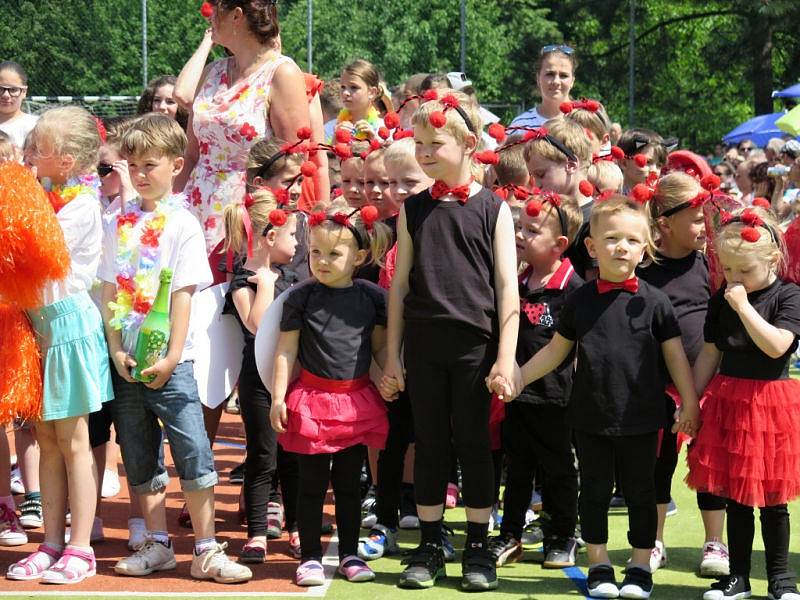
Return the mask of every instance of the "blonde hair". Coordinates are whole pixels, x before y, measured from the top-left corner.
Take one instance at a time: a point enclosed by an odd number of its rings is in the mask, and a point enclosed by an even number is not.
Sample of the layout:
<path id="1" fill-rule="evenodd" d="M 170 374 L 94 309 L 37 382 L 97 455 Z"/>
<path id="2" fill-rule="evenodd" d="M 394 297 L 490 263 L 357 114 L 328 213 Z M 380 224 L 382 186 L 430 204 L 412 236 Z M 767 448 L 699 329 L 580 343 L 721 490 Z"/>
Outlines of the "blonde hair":
<path id="1" fill-rule="evenodd" d="M 548 211 L 547 222 L 558 237 L 564 235 L 568 240 L 570 246 L 576 238 L 583 223 L 583 215 L 575 200 L 562 198 L 559 209 L 563 216 L 566 227 L 566 231 L 562 231 L 561 226 L 561 221 L 554 205 L 548 201 L 545 201 L 545 197 L 539 194 L 531 194 L 530 199 L 537 200 L 542 203 L 542 209 Z"/>
<path id="2" fill-rule="evenodd" d="M 384 152 L 384 163 L 386 164 L 393 163 L 391 164 L 400 163 L 409 159 L 416 161 L 415 154 L 415 141 L 411 138 L 403 138 L 395 142 L 394 142 L 387 147 Z"/>
<path id="3" fill-rule="evenodd" d="M 385 224 L 379 221 L 374 222 L 369 230 L 361 217 L 361 209 L 354 209 L 341 199 L 336 199 L 325 213 L 326 219 L 316 226 L 310 226 L 309 231 L 311 235 L 316 227 L 323 227 L 330 231 L 340 230 L 342 232 L 347 231 L 352 237 L 359 249 L 369 250 L 369 255 L 367 259 L 362 265 L 375 264 L 383 267 L 383 259 L 392 244 L 392 233 L 390 228 Z M 348 216 L 351 229 L 332 220 L 338 213 Z M 364 243 L 365 248 L 360 247 L 358 241 L 359 237 Z M 357 232 L 359 236 L 353 234 L 353 230 Z M 311 219 L 315 218 L 312 212 Z"/>
<path id="4" fill-rule="evenodd" d="M 703 189 L 697 179 L 683 172 L 675 171 L 666 175 L 659 180 L 649 206 L 651 217 L 654 223 L 663 213 L 695 198 Z"/>
<path id="5" fill-rule="evenodd" d="M 252 194 L 253 203 L 247 208 L 243 202 L 235 202 L 226 206 L 223 211 L 223 219 L 225 231 L 224 246 L 224 252 L 231 250 L 236 253 L 242 253 L 247 236 L 244 222 L 244 215 L 246 211 L 250 219 L 253 238 L 262 236 L 267 226 L 271 224 L 269 218 L 271 212 L 279 208 L 276 197 L 271 191 L 264 189 L 259 189 Z M 293 213 L 288 213 L 289 219 L 296 217 Z"/>
<path id="6" fill-rule="evenodd" d="M 136 119 L 122 137 L 120 144 L 120 151 L 123 156 L 140 156 L 150 153 L 155 153 L 160 156 L 166 156 L 172 159 L 183 157 L 186 148 L 187 140 L 186 134 L 177 122 L 166 115 L 158 113 L 149 113 Z"/>
<path id="7" fill-rule="evenodd" d="M 104 120 L 104 124 L 106 131 L 106 138 L 105 145 L 112 147 L 118 151 L 120 151 L 122 139 L 124 135 L 136 120 L 136 117 L 123 117 L 112 117 Z"/>
<path id="8" fill-rule="evenodd" d="M 71 174 L 83 173 L 94 169 L 99 159 L 99 150 L 102 143 L 95 118 L 86 110 L 77 106 L 65 106 L 45 111 L 40 117 L 26 142 L 31 144 L 35 148 L 41 149 L 43 142 L 47 142 L 52 148 L 53 153 L 57 155 L 71 155 L 74 160 L 74 166 Z"/>
<path id="9" fill-rule="evenodd" d="M 16 160 L 15 147 L 9 136 L 4 132 L 0 131 L 0 162 Z"/>
<path id="10" fill-rule="evenodd" d="M 615 194 L 606 200 L 594 203 L 592 207 L 590 219 L 590 237 L 600 236 L 599 225 L 601 218 L 627 212 L 640 216 L 644 225 L 645 237 L 645 251 L 647 258 L 654 260 L 656 249 L 650 226 L 650 221 L 645 206 L 630 197 L 618 194 Z"/>
<path id="11" fill-rule="evenodd" d="M 378 160 L 385 161 L 385 152 L 384 148 L 378 148 L 378 149 L 370 151 L 367 155 L 364 161 L 364 165 L 366 168 L 367 163 L 373 162 Z"/>
<path id="12" fill-rule="evenodd" d="M 525 185 L 530 181 L 530 176 L 525 159 L 525 145 L 517 143 L 521 140 L 522 135 L 515 135 L 508 138 L 504 146 L 498 149 L 498 153 L 499 159 L 497 164 L 492 167 L 497 177 L 499 185 L 515 184 L 516 185 Z"/>
<path id="13" fill-rule="evenodd" d="M 302 155 L 297 153 L 289 153 L 279 157 L 265 168 L 271 158 L 279 153 L 286 142 L 276 137 L 259 139 L 249 150 L 246 168 L 246 179 L 248 184 L 252 184 L 253 179 L 257 176 L 268 179 L 278 174 L 289 165 L 300 165 L 303 161 Z"/>
<path id="14" fill-rule="evenodd" d="M 455 109 L 445 110 L 445 105 L 439 100 L 424 101 L 417 109 L 412 116 L 412 125 L 434 129 L 429 120 L 432 113 L 437 112 L 443 112 L 446 118 L 446 123 L 441 129 L 453 136 L 461 144 L 471 133 L 480 141 L 483 126 L 478 106 L 473 98 L 461 92 L 449 89 L 439 89 L 439 98 L 450 94 L 457 99 L 460 107 L 468 117 L 472 125 L 472 131 L 468 126 L 463 116 Z"/>
<path id="15" fill-rule="evenodd" d="M 599 107 L 596 111 L 592 111 L 582 108 L 576 108 L 569 112 L 565 117 L 565 119 L 573 121 L 593 134 L 598 142 L 602 142 L 603 137 L 610 133 L 610 120 L 606 111 L 603 105 L 599 103 Z"/>
<path id="16" fill-rule="evenodd" d="M 591 143 L 582 126 L 573 120 L 561 119 L 553 119 L 546 122 L 543 126 L 547 131 L 549 136 L 559 141 L 576 156 L 581 168 L 587 168 L 591 161 L 592 148 Z M 568 158 L 565 154 L 545 138 L 531 140 L 525 146 L 524 155 L 527 162 L 533 153 L 546 160 L 562 163 L 567 162 Z"/>
<path id="17" fill-rule="evenodd" d="M 767 263 L 775 261 L 778 273 L 783 272 L 786 257 L 784 236 L 773 213 L 760 207 L 747 207 L 733 213 L 734 217 L 740 217 L 746 211 L 756 213 L 765 223 L 755 228 L 760 234 L 758 240 L 751 242 L 742 238 L 742 231 L 749 226 L 741 221 L 728 222 L 722 225 L 716 235 L 715 245 L 718 255 L 723 251 L 735 254 L 745 254 Z"/>
<path id="18" fill-rule="evenodd" d="M 588 167 L 587 180 L 594 185 L 597 190 L 602 191 L 610 190 L 617 193 L 621 191 L 623 185 L 624 179 L 623 173 L 617 164 L 613 161 L 599 160 Z"/>

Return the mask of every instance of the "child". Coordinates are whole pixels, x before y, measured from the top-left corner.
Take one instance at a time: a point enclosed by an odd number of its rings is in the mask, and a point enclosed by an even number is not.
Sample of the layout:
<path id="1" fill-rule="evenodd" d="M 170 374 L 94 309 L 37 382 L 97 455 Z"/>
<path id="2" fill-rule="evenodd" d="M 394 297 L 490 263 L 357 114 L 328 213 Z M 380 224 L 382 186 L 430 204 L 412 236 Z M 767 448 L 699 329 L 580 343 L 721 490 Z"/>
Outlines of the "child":
<path id="1" fill-rule="evenodd" d="M 353 145 L 353 157 L 341 161 L 342 192 L 344 198 L 350 207 L 354 209 L 360 208 L 366 204 L 366 199 L 364 185 L 364 165 L 365 161 L 360 157 L 360 152 L 368 150 L 368 146 L 357 143 Z"/>
<path id="2" fill-rule="evenodd" d="M 379 287 L 366 281 L 353 279 L 355 268 L 369 258 L 380 261 L 388 244 L 388 229 L 377 221 L 377 211 L 371 206 L 359 211 L 335 208 L 329 213 L 313 213 L 310 218 L 310 264 L 315 279 L 293 288 L 285 300 L 280 334 L 275 359 L 270 417 L 273 428 L 280 433 L 279 442 L 285 449 L 298 454 L 299 468 L 298 519 L 302 557 L 295 576 L 297 585 L 312 586 L 324 584 L 320 535 L 324 497 L 331 479 L 335 497 L 340 559 L 338 572 L 351 582 L 371 581 L 375 573 L 356 555 L 360 517 L 360 475 L 365 445 L 383 448 L 388 428 L 383 401 L 368 377 L 372 355 L 382 365 L 385 346 L 385 294 Z M 301 368 L 299 380 L 289 385 L 295 361 L 299 360 Z"/>
<path id="3" fill-rule="evenodd" d="M 171 194 L 173 179 L 182 170 L 186 136 L 176 121 L 158 113 L 140 117 L 122 138 L 121 153 L 128 163 L 131 180 L 139 196 L 118 218 L 116 230 L 107 229 L 99 278 L 104 281 L 102 307 L 110 353 L 116 367 L 112 375 L 116 397 L 112 412 L 127 475 L 139 501 L 147 527 L 147 542 L 134 554 L 119 561 L 114 568 L 119 575 L 140 576 L 177 567 L 166 523 L 166 487 L 168 480 L 161 450 L 162 427 L 169 441 L 196 536 L 190 573 L 195 578 L 227 583 L 246 581 L 253 577 L 249 569 L 230 561 L 224 552 L 225 546 L 216 542 L 214 528 L 214 486 L 218 480 L 209 443 L 204 431 L 202 410 L 193 373 L 189 325 L 192 293 L 213 281 L 207 261 L 197 260 L 204 255 L 204 236 L 198 221 L 186 208 L 185 196 Z M 160 272 L 168 267 L 174 273 L 170 286 L 170 334 L 166 356 L 141 372 L 143 377 L 156 376 L 147 384 L 134 380 L 131 371 L 139 328 L 157 293 Z"/>
<path id="4" fill-rule="evenodd" d="M 681 331 L 682 344 L 690 364 L 694 364 L 703 346 L 702 331 L 710 295 L 708 262 L 703 252 L 706 242 L 703 206 L 709 195 L 695 178 L 680 172 L 665 175 L 658 183 L 649 207 L 653 230 L 658 237 L 658 249 L 655 260 L 636 271 L 640 278 L 667 294 L 673 306 Z M 667 553 L 664 544 L 664 526 L 671 497 L 671 482 L 678 458 L 677 435 L 670 432 L 665 422 L 655 470 L 656 499 L 658 514 L 657 539 L 649 562 L 652 572 L 667 564 Z M 722 531 L 724 520 L 724 499 L 714 497 L 710 494 L 698 494 L 698 501 L 703 517 L 706 534 L 700 571 L 701 575 L 707 576 L 727 570 L 727 549 L 722 542 Z M 668 393 L 665 397 L 667 414 L 672 415 L 677 407 L 673 399 Z"/>
<path id="5" fill-rule="evenodd" d="M 697 422 L 697 402 L 675 315 L 667 295 L 635 277 L 635 268 L 652 250 L 649 220 L 641 204 L 624 196 L 614 196 L 593 206 L 591 218 L 591 234 L 586 243 L 589 253 L 599 261 L 599 279 L 585 284 L 566 300 L 554 338 L 521 368 L 523 383 L 530 384 L 560 366 L 578 342 L 576 370 L 568 409 L 568 421 L 574 430 L 580 465 L 580 491 L 579 508 L 582 536 L 587 544 L 589 568 L 587 585 L 591 598 L 649 598 L 653 585 L 648 561 L 655 541 L 657 515 L 653 474 L 655 467 L 658 432 L 665 422 L 663 359 L 684 403 L 673 428 L 692 434 Z M 622 586 L 618 588 L 607 550 L 608 522 L 607 512 L 613 488 L 615 460 L 619 465 L 629 516 L 629 541 L 634 550 Z"/>
<path id="6" fill-rule="evenodd" d="M 45 288 L 43 309 L 27 311 L 39 342 L 43 360 L 44 387 L 41 421 L 35 426 L 40 450 L 41 493 L 45 519 L 45 541 L 34 553 L 9 567 L 6 577 L 18 580 L 42 579 L 46 583 L 68 584 L 77 583 L 96 574 L 96 560 L 89 541 L 96 507 L 97 474 L 89 443 L 88 415 L 113 398 L 107 349 L 100 314 L 89 295 L 100 259 L 103 235 L 100 203 L 98 197 L 99 179 L 95 171 L 101 141 L 96 123 L 89 113 L 77 106 L 49 110 L 42 115 L 31 134 L 28 156 L 51 200 L 71 256 L 72 266 L 68 277 Z M 72 516 L 70 542 L 64 549 L 66 502 L 69 496 Z"/>
<path id="7" fill-rule="evenodd" d="M 600 193 L 608 191 L 616 193 L 621 193 L 624 180 L 623 174 L 619 166 L 613 161 L 607 160 L 603 158 L 594 157 L 592 164 L 589 168 L 587 174 L 587 180 L 593 185 L 595 190 Z"/>
<path id="8" fill-rule="evenodd" d="M 384 124 L 376 105 L 383 104 L 384 110 L 391 110 L 392 106 L 391 101 L 380 80 L 380 76 L 376 68 L 368 61 L 361 59 L 357 59 L 343 68 L 340 80 L 340 95 L 343 106 L 337 118 L 336 129 L 343 129 L 349 132 L 358 140 L 370 140 L 378 136 L 378 131 Z"/>
<path id="9" fill-rule="evenodd" d="M 517 561 L 523 556 L 521 537 L 533 489 L 533 479 L 538 466 L 543 471 L 545 494 L 552 523 L 545 541 L 544 568 L 563 568 L 575 565 L 576 542 L 574 536 L 577 517 L 577 477 L 571 445 L 572 433 L 566 418 L 566 406 L 571 384 L 574 353 L 572 351 L 556 371 L 524 389 L 515 401 L 507 405 L 503 429 L 504 450 L 507 457 L 507 469 L 503 516 L 499 535 L 490 540 L 489 547 L 498 566 Z M 520 279 L 521 311 L 516 361 L 524 363 L 553 338 L 565 300 L 584 283 L 562 255 L 575 238 L 582 223 L 581 213 L 573 203 L 563 202 L 554 194 L 534 194 L 520 213 L 520 230 L 516 235 L 518 261 L 528 264 Z"/>
<path id="10" fill-rule="evenodd" d="M 98 172 L 101 179 L 101 198 L 104 208 L 104 221 L 108 223 L 112 222 L 123 207 L 124 203 L 137 195 L 131 184 L 126 161 L 120 156 L 120 143 L 124 134 L 135 120 L 127 117 L 112 117 L 104 121 L 106 132 L 106 139 L 100 149 L 99 155 Z"/>
<path id="11" fill-rule="evenodd" d="M 256 368 L 255 353 L 255 336 L 262 316 L 274 298 L 292 285 L 297 277 L 285 267 L 292 259 L 298 242 L 295 237 L 297 220 L 295 215 L 279 208 L 274 195 L 266 190 L 259 190 L 251 197 L 247 197 L 242 204 L 232 204 L 225 208 L 226 249 L 240 252 L 246 249 L 245 259 L 238 264 L 228 290 L 224 312 L 234 315 L 242 328 L 245 344 L 239 381 L 239 394 L 241 414 L 245 429 L 247 448 L 243 489 L 249 538 L 240 555 L 241 563 L 259 563 L 265 560 L 267 547 L 268 505 L 276 467 L 277 437 L 269 422 L 270 396 L 263 384 Z M 297 535 L 289 541 L 299 545 Z M 249 228 L 245 226 L 249 219 Z"/>
<path id="12" fill-rule="evenodd" d="M 531 179 L 525 159 L 525 145 L 521 143 L 521 135 L 513 135 L 505 140 L 505 145 L 497 150 L 498 163 L 490 166 L 487 170 L 486 180 L 493 183 L 493 191 L 508 202 L 518 203 L 513 192 L 520 188 L 527 190 L 530 184 Z"/>
<path id="13" fill-rule="evenodd" d="M 623 185 L 623 193 L 629 193 L 637 183 L 645 183 L 651 174 L 657 175 L 666 162 L 667 152 L 663 138 L 654 131 L 639 128 L 635 128 L 624 131 L 617 144 L 624 153 L 625 157 L 619 161 L 619 165 L 622 170 L 624 178 Z"/>
<path id="14" fill-rule="evenodd" d="M 787 503 L 800 494 L 798 431 L 800 427 L 799 383 L 788 376 L 788 365 L 800 334 L 800 291 L 794 284 L 782 282 L 777 276 L 783 259 L 783 237 L 772 214 L 760 208 L 750 208 L 729 219 L 717 234 L 716 245 L 727 284 L 710 299 L 704 330 L 705 343 L 694 366 L 696 388 L 704 391 L 703 426 L 689 450 L 687 483 L 696 490 L 727 498 L 727 529 L 730 552 L 730 574 L 711 586 L 702 598 L 709 600 L 748 598 L 751 594 L 749 579 L 754 532 L 753 507 L 760 507 L 761 530 L 764 542 L 770 598 L 787 600 L 800 598 L 793 573 L 788 569 L 790 528 Z"/>
<path id="15" fill-rule="evenodd" d="M 409 493 L 403 480 L 404 462 L 409 445 L 413 443 L 413 427 L 410 404 L 407 392 L 401 394 L 388 406 L 389 430 L 385 448 L 379 454 L 377 463 L 376 512 L 377 523 L 372 526 L 366 539 L 359 544 L 358 555 L 368 561 L 399 552 L 398 529 L 402 521 L 397 517 L 402 507 L 402 494 Z M 406 199 L 428 188 L 433 182 L 418 165 L 415 156 L 415 144 L 413 139 L 405 138 L 392 143 L 384 152 L 383 159 L 388 179 L 388 194 L 393 205 L 401 206 Z M 379 285 L 385 289 L 389 289 L 393 278 L 397 248 L 396 243 L 387 254 L 384 267 L 380 272 Z M 413 498 L 413 484 L 410 491 Z"/>
<path id="16" fill-rule="evenodd" d="M 572 120 L 585 129 L 586 133 L 591 145 L 593 155 L 606 156 L 610 151 L 610 120 L 603 105 L 595 100 L 583 99 L 579 101 L 568 101 L 561 104 L 560 109 L 565 115 L 565 119 Z"/>
<path id="17" fill-rule="evenodd" d="M 451 439 L 463 472 L 463 498 L 467 508 L 467 539 L 462 561 L 462 589 L 480 591 L 497 588 L 495 565 L 487 546 L 488 524 L 492 508 L 494 475 L 489 435 L 489 410 L 491 396 L 483 379 L 488 375 L 512 376 L 518 324 L 518 301 L 513 222 L 510 208 L 473 180 L 471 165 L 482 127 L 477 106 L 460 92 L 448 92 L 447 106 L 437 99 L 423 103 L 413 116 L 416 157 L 421 169 L 436 183 L 429 189 L 407 199 L 400 211 L 396 269 L 390 293 L 388 358 L 382 381 L 383 397 L 390 397 L 406 388 L 401 350 L 403 346 L 413 415 L 416 445 L 414 482 L 422 540 L 399 580 L 400 587 L 422 588 L 434 586 L 436 579 L 445 574 L 442 550 L 443 503 L 449 478 Z"/>
<path id="18" fill-rule="evenodd" d="M 385 221 L 394 217 L 394 222 L 400 206 L 395 203 L 389 192 L 389 180 L 384 160 L 384 152 L 383 148 L 370 152 L 364 161 L 363 179 L 364 183 L 364 192 L 366 203 L 378 208 L 379 219 Z"/>

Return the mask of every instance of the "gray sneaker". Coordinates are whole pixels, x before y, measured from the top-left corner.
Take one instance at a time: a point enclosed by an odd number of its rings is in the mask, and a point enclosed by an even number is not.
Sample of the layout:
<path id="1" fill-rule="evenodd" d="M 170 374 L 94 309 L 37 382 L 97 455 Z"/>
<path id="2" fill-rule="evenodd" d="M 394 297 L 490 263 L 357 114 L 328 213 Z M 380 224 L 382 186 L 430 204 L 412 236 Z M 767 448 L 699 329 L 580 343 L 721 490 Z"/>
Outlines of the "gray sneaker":
<path id="1" fill-rule="evenodd" d="M 163 544 L 148 538 L 142 547 L 133 554 L 118 561 L 114 568 L 115 572 L 122 575 L 133 576 L 145 576 L 157 571 L 161 571 L 170 570 L 176 568 L 176 562 L 174 552 L 171 545 L 168 547 Z"/>
<path id="2" fill-rule="evenodd" d="M 563 539 L 554 538 L 548 541 L 546 545 L 547 549 L 546 555 L 543 564 L 543 568 L 553 569 L 571 567 L 575 565 L 575 557 L 577 546 L 575 538 Z"/>
<path id="3" fill-rule="evenodd" d="M 190 573 L 193 578 L 202 580 L 211 579 L 218 583 L 235 583 L 246 582 L 252 578 L 252 571 L 247 567 L 231 560 L 225 553 L 227 543 L 215 545 L 198 556 L 193 551 L 193 555 Z"/>

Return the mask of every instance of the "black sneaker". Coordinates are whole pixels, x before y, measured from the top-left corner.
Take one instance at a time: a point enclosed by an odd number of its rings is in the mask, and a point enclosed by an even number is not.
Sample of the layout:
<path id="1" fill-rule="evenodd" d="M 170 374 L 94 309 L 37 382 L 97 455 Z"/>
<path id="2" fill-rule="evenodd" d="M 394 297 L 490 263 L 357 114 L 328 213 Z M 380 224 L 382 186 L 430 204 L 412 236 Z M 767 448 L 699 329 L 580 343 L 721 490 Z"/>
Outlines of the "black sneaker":
<path id="1" fill-rule="evenodd" d="M 768 587 L 768 596 L 769 600 L 800 600 L 800 596 L 796 584 L 796 577 L 794 573 L 789 572 L 770 579 Z"/>
<path id="2" fill-rule="evenodd" d="M 750 598 L 752 594 L 749 579 L 748 577 L 733 574 L 721 578 L 718 582 L 711 584 L 710 589 L 703 594 L 703 600 L 737 600 Z"/>
<path id="3" fill-rule="evenodd" d="M 575 557 L 577 549 L 577 544 L 575 538 L 553 538 L 547 542 L 547 550 L 543 564 L 543 568 L 553 569 L 570 567 L 575 566 Z"/>
<path id="4" fill-rule="evenodd" d="M 482 545 L 476 544 L 479 547 L 466 547 L 462 555 L 462 570 L 461 589 L 467 591 L 484 591 L 497 589 L 498 583 L 496 572 L 495 560 L 489 549 Z"/>
<path id="5" fill-rule="evenodd" d="M 606 565 L 599 565 L 589 569 L 587 577 L 587 587 L 589 596 L 593 598 L 619 598 L 619 590 L 616 581 L 613 567 Z"/>
<path id="6" fill-rule="evenodd" d="M 431 543 L 425 543 L 416 548 L 402 563 L 408 565 L 399 577 L 398 586 L 402 588 L 421 589 L 433 587 L 437 579 L 446 576 L 444 559 L 441 546 Z"/>
<path id="7" fill-rule="evenodd" d="M 629 599 L 646 599 L 650 597 L 653 587 L 652 573 L 644 569 L 637 567 L 628 567 L 621 586 L 619 589 L 619 597 Z"/>
<path id="8" fill-rule="evenodd" d="M 242 463 L 231 469 L 229 473 L 229 480 L 231 484 L 243 484 L 244 478 L 245 465 L 246 464 Z"/>
<path id="9" fill-rule="evenodd" d="M 488 539 L 488 549 L 490 553 L 495 561 L 496 567 L 502 567 L 503 565 L 512 563 L 521 559 L 523 555 L 523 548 L 521 542 L 509 533 L 503 533 Z"/>

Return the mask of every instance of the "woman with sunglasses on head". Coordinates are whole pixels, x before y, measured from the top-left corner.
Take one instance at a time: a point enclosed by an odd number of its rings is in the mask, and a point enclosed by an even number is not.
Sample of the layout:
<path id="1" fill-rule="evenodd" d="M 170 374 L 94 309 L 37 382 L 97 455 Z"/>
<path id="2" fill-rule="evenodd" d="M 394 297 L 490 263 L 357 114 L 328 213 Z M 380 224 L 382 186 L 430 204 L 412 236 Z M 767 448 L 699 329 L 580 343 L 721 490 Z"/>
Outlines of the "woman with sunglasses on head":
<path id="1" fill-rule="evenodd" d="M 4 132 L 10 137 L 13 144 L 21 149 L 27 135 L 33 128 L 38 120 L 37 116 L 26 113 L 22 110 L 22 104 L 27 94 L 28 75 L 22 66 L 13 61 L 1 61 L 0 66 L 0 131 Z"/>
<path id="2" fill-rule="evenodd" d="M 560 109 L 561 102 L 570 101 L 570 92 L 575 82 L 575 72 L 578 65 L 575 50 L 569 46 L 561 44 L 553 44 L 542 47 L 540 54 L 535 64 L 537 86 L 542 101 L 532 108 L 520 114 L 512 121 L 511 126 L 521 126 L 540 127 L 548 120 L 562 116 Z"/>

